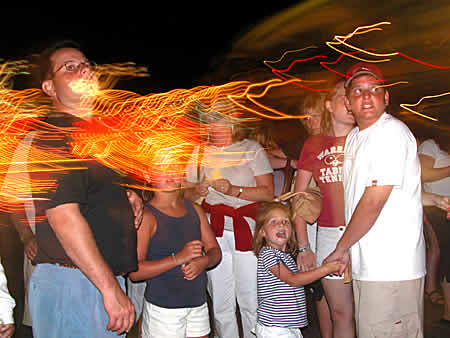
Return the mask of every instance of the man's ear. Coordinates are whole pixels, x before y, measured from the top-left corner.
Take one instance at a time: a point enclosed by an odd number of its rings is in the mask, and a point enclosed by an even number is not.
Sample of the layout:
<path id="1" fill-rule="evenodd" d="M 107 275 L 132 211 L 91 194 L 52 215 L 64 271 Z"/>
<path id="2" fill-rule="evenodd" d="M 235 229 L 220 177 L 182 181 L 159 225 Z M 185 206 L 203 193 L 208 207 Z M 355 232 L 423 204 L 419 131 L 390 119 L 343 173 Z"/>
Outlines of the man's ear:
<path id="1" fill-rule="evenodd" d="M 390 98 L 388 90 L 385 90 L 385 98 L 384 96 L 385 102 L 385 106 L 386 108 L 389 104 L 389 100 Z"/>
<path id="2" fill-rule="evenodd" d="M 52 97 L 55 95 L 54 84 L 53 86 L 53 81 L 49 79 L 50 80 L 47 80 L 43 81 L 41 87 L 45 94 L 46 94 L 51 97 Z"/>

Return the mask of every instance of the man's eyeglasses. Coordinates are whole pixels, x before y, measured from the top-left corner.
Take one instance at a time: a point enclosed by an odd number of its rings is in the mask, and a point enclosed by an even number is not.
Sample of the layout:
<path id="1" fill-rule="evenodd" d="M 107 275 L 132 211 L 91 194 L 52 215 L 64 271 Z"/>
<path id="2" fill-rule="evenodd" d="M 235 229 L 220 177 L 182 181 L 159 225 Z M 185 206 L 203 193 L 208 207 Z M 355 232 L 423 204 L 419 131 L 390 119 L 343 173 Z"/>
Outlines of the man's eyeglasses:
<path id="1" fill-rule="evenodd" d="M 85 67 L 90 68 L 90 69 L 96 66 L 96 63 L 92 61 L 80 61 L 82 62 L 74 61 L 67 61 L 55 71 L 55 73 L 59 72 L 61 69 L 65 68 L 65 71 L 70 73 L 77 72 L 82 66 Z"/>

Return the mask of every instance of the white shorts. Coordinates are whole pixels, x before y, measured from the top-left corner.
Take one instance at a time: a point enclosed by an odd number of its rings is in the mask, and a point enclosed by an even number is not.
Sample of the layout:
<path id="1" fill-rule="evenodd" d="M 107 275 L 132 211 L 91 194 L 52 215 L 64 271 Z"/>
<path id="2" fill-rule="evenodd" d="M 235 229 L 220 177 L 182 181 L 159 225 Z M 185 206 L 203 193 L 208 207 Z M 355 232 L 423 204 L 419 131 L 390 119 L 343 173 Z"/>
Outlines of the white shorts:
<path id="1" fill-rule="evenodd" d="M 273 327 L 265 326 L 257 322 L 256 327 L 256 337 L 259 338 L 275 338 L 273 337 L 282 338 L 301 338 L 303 337 L 301 333 L 300 329 L 276 327 Z"/>
<path id="2" fill-rule="evenodd" d="M 339 241 L 345 231 L 345 226 L 333 227 L 326 227 L 318 226 L 317 233 L 316 251 L 316 255 L 317 267 L 321 266 L 323 261 L 329 254 L 335 250 L 337 242 Z M 323 278 L 330 279 L 344 279 L 343 275 L 341 276 L 327 276 Z"/>
<path id="3" fill-rule="evenodd" d="M 317 227 L 318 229 L 317 223 L 313 223 L 315 224 L 307 224 L 307 233 L 308 239 L 312 253 L 316 253 L 316 249 L 317 231 Z"/>
<path id="4" fill-rule="evenodd" d="M 144 303 L 142 329 L 142 338 L 174 338 L 197 337 L 208 335 L 210 331 L 209 316 L 207 302 L 198 307 L 190 308 L 182 308 L 170 309 L 157 306 L 145 301 Z"/>

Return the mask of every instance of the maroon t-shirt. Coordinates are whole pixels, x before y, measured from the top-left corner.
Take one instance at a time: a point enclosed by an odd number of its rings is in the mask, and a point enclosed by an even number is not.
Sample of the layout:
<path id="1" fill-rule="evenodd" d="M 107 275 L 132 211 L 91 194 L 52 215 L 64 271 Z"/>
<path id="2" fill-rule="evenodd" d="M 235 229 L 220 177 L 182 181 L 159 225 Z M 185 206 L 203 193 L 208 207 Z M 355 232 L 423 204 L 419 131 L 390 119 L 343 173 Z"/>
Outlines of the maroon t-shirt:
<path id="1" fill-rule="evenodd" d="M 321 134 L 309 137 L 303 146 L 298 163 L 298 169 L 300 169 L 311 172 L 321 191 L 322 197 L 322 211 L 318 220 L 318 225 L 326 227 L 335 227 L 345 225 L 344 206 L 344 196 L 342 180 L 342 167 L 344 155 L 345 136 L 341 137 L 335 137 Z"/>

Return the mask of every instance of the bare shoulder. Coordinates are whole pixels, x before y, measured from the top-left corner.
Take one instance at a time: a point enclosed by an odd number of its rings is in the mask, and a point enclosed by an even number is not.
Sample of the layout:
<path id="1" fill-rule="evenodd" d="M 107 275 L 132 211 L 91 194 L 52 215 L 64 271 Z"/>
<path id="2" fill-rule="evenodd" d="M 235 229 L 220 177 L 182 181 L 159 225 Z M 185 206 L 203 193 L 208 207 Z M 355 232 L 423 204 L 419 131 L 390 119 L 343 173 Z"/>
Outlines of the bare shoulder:
<path id="1" fill-rule="evenodd" d="M 156 231 L 157 225 L 156 219 L 150 211 L 149 209 L 144 207 L 143 214 L 143 218 L 142 223 L 140 229 L 141 229 L 146 232 L 152 237 Z"/>

